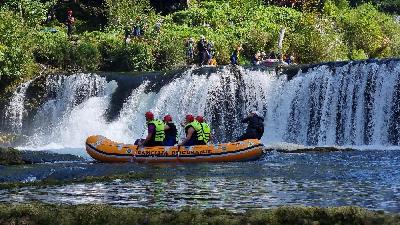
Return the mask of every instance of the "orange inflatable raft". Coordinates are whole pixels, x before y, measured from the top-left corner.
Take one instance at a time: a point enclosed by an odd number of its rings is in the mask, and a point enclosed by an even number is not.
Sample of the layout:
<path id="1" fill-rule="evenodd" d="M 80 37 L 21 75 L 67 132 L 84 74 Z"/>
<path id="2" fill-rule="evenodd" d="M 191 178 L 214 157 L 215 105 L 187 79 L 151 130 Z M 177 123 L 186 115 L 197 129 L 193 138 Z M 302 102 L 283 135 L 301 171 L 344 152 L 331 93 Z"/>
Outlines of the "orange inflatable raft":
<path id="1" fill-rule="evenodd" d="M 213 145 L 181 146 L 167 146 L 145 147 L 140 148 L 136 145 L 123 144 L 112 141 L 102 136 L 98 135 L 88 137 L 86 141 L 86 150 L 91 157 L 102 162 L 128 162 L 151 163 L 188 163 L 211 162 L 222 162 L 245 161 L 249 161 L 259 159 L 263 154 L 263 145 L 258 139 L 251 139 L 237 142 Z"/>

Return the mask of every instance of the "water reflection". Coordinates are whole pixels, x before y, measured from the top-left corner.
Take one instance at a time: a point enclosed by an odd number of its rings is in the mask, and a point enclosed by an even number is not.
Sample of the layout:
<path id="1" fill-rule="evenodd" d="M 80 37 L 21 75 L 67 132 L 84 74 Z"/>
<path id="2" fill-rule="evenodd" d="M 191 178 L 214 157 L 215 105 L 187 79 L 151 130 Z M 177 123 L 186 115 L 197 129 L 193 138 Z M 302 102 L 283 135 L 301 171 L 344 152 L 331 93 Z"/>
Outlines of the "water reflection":
<path id="1" fill-rule="evenodd" d="M 398 169 L 400 165 L 399 157 L 400 151 L 365 151 L 361 152 L 316 154 L 291 154 L 271 153 L 258 162 L 215 164 L 183 165 L 165 165 L 157 166 L 129 164 L 125 165 L 117 165 L 103 164 L 99 165 L 118 171 L 128 168 L 132 171 L 144 171 L 154 174 L 154 178 L 138 180 L 116 180 L 112 182 L 108 182 L 89 184 L 74 184 L 63 186 L 56 186 L 41 188 L 30 187 L 9 191 L 1 190 L 0 202 L 16 202 L 39 201 L 51 203 L 79 204 L 92 203 L 104 203 L 117 206 L 140 207 L 156 207 L 178 209 L 185 206 L 194 206 L 200 208 L 208 208 L 212 207 L 225 208 L 237 211 L 252 208 L 269 208 L 281 205 L 302 205 L 327 207 L 332 206 L 355 205 L 372 209 L 381 209 L 387 211 L 400 212 L 400 173 Z"/>

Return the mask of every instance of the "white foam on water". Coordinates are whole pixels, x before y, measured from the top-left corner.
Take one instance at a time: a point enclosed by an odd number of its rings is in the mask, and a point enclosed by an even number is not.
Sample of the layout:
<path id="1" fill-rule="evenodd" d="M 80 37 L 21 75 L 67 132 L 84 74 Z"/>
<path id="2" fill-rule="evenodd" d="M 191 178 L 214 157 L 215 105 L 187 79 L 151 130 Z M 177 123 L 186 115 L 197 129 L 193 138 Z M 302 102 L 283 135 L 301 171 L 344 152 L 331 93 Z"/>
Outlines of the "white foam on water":
<path id="1" fill-rule="evenodd" d="M 399 88 L 400 63 L 395 61 L 387 63 L 351 63 L 339 67 L 319 66 L 305 72 L 300 72 L 289 81 L 285 75 L 278 76 L 272 71 L 254 71 L 241 68 L 224 67 L 211 74 L 193 74 L 193 67 L 165 85 L 157 92 L 151 91 L 151 81 L 145 81 L 134 89 L 123 105 L 118 117 L 108 122 L 105 115 L 110 104 L 112 94 L 116 91 L 117 83 L 95 74 L 77 74 L 49 79 L 48 84 L 57 95 L 43 104 L 34 118 L 32 133 L 27 144 L 22 148 L 29 149 L 44 149 L 83 148 L 85 139 L 90 135 L 99 134 L 119 142 L 132 143 L 137 138 L 144 137 L 146 132 L 144 112 L 153 111 L 156 117 L 160 118 L 169 113 L 177 124 L 181 123 L 186 114 L 203 115 L 212 127 L 217 141 L 232 141 L 245 130 L 246 125 L 239 122 L 250 110 L 255 109 L 263 113 L 265 120 L 265 133 L 261 141 L 267 145 L 290 149 L 308 146 L 350 146 L 357 149 L 365 149 L 364 145 L 376 149 L 397 149 L 393 145 L 400 142 L 400 137 L 393 134 L 393 129 L 398 129 L 393 107 L 397 104 L 395 98 Z M 23 102 L 23 91 L 30 83 L 21 85 L 18 94 L 19 102 Z M 184 130 L 178 125 L 181 136 Z M 17 116 L 14 123 L 22 120 Z"/>

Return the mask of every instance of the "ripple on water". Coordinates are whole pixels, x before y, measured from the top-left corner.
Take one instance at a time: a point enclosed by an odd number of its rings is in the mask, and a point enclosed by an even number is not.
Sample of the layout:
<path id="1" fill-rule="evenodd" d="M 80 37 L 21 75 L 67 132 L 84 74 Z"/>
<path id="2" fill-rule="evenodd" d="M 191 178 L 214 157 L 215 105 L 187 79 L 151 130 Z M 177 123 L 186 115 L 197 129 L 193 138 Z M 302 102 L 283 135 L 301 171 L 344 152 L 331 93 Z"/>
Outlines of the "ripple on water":
<path id="1" fill-rule="evenodd" d="M 144 171 L 154 174 L 155 178 L 129 181 L 119 180 L 89 184 L 74 184 L 41 188 L 35 187 L 23 188 L 10 191 L 0 190 L 0 202 L 14 202 L 41 201 L 51 203 L 79 204 L 92 203 L 105 203 L 116 206 L 139 207 L 157 207 L 177 209 L 187 206 L 195 206 L 201 208 L 217 207 L 239 211 L 251 208 L 269 208 L 284 205 L 332 206 L 355 205 L 372 209 L 381 209 L 387 211 L 400 212 L 400 183 L 399 160 L 400 151 L 357 151 L 355 152 L 319 154 L 285 154 L 273 152 L 261 160 L 255 162 L 165 166 L 137 165 L 100 165 L 106 168 L 95 170 L 102 171 L 113 169 L 117 172 L 129 170 L 138 171 Z M 90 167 L 84 166 L 87 171 L 98 166 L 94 164 Z"/>

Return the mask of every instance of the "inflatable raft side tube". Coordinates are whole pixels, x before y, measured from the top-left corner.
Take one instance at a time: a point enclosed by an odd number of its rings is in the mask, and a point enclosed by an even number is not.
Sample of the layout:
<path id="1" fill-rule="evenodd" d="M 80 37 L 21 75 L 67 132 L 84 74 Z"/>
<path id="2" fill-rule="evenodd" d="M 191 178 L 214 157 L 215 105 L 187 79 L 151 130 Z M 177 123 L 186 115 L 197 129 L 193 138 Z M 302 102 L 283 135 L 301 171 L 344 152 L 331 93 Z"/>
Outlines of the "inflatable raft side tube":
<path id="1" fill-rule="evenodd" d="M 255 148 L 264 146 L 262 144 L 258 144 L 250 147 L 242 148 L 244 149 L 239 149 L 234 151 L 226 152 L 215 153 L 196 155 L 198 154 L 186 155 L 180 155 L 179 158 L 188 158 L 192 157 L 197 158 L 215 156 L 228 155 L 232 155 L 254 149 Z M 87 147 L 88 147 L 92 150 L 97 152 L 99 154 L 116 157 L 120 157 L 123 158 L 128 157 L 132 157 L 132 154 L 128 154 L 112 153 L 104 152 L 95 148 L 93 145 L 86 143 Z M 152 155 L 137 155 L 134 157 L 140 158 L 155 157 Z M 174 155 L 169 155 L 171 156 L 157 156 L 160 158 L 175 158 L 178 156 Z"/>

